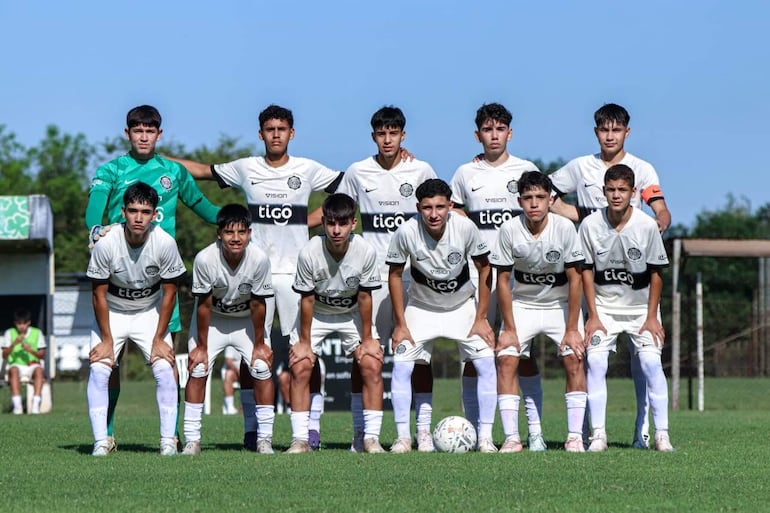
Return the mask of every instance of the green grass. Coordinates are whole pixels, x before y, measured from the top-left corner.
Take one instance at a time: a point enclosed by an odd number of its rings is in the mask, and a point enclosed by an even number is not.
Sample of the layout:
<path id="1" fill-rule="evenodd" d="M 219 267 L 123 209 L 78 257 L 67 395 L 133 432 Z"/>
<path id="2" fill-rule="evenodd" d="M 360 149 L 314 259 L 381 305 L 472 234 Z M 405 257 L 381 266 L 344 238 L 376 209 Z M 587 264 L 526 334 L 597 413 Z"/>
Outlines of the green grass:
<path id="1" fill-rule="evenodd" d="M 550 451 L 508 455 L 462 454 L 357 455 L 346 452 L 351 437 L 350 414 L 328 411 L 321 420 L 324 449 L 314 454 L 262 456 L 241 451 L 242 419 L 220 415 L 221 388 L 216 380 L 211 415 L 203 419 L 203 453 L 198 457 L 161 458 L 157 453 L 158 425 L 152 382 L 125 382 L 115 430 L 120 452 L 105 458 L 93 458 L 84 382 L 57 382 L 54 387 L 54 412 L 39 416 L 0 414 L 0 511 L 76 511 L 80 512 L 205 511 L 530 511 L 602 512 L 607 511 L 768 511 L 770 399 L 768 379 L 712 379 L 706 382 L 706 412 L 682 411 L 671 413 L 671 431 L 676 453 L 666 454 L 630 449 L 634 408 L 631 381 L 611 380 L 607 427 L 611 450 L 600 454 L 568 454 L 560 449 L 566 430 L 562 380 L 545 381 L 544 428 Z M 436 381 L 434 420 L 460 412 L 459 381 Z M 275 447 L 286 448 L 290 438 L 289 416 L 279 415 L 276 421 Z M 391 413 L 386 413 L 382 439 L 387 445 L 396 435 Z M 0 389 L 0 405 L 9 404 L 8 388 Z M 495 427 L 495 441 L 503 441 L 499 421 Z"/>

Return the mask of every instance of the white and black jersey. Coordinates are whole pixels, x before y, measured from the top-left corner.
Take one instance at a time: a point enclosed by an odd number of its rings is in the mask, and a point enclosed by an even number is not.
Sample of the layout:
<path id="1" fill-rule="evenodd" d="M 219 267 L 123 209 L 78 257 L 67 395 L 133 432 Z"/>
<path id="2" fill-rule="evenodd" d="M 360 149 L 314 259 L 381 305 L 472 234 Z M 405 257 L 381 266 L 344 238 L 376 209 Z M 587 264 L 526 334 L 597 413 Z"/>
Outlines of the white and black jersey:
<path id="1" fill-rule="evenodd" d="M 223 257 L 220 241 L 216 241 L 199 252 L 194 260 L 192 293 L 196 296 L 212 295 L 212 314 L 227 317 L 247 317 L 251 315 L 249 305 L 252 298 L 265 298 L 274 296 L 272 285 L 270 263 L 265 253 L 252 243 L 246 245 L 242 260 L 234 271 Z"/>
<path id="2" fill-rule="evenodd" d="M 593 268 L 596 294 L 596 305 L 609 313 L 628 315 L 641 315 L 647 311 L 651 269 L 666 267 L 669 262 L 656 221 L 634 207 L 632 215 L 622 230 L 618 231 L 607 220 L 606 209 L 601 209 L 588 216 L 580 225 L 579 234 L 585 254 L 586 266 Z"/>
<path id="3" fill-rule="evenodd" d="M 521 211 L 518 201 L 518 181 L 524 172 L 539 170 L 534 163 L 510 155 L 506 162 L 496 167 L 490 165 L 485 161 L 465 163 L 457 169 L 451 181 L 452 199 L 457 207 L 466 209 L 469 217 L 479 229 L 488 247 L 492 248 L 495 242 L 497 230 L 502 223 L 517 216 Z"/>
<path id="4" fill-rule="evenodd" d="M 339 314 L 349 312 L 357 308 L 357 303 L 359 290 L 373 290 L 381 287 L 381 281 L 374 248 L 359 235 L 351 234 L 348 250 L 340 261 L 336 261 L 329 252 L 326 246 L 326 236 L 314 236 L 299 253 L 293 289 L 303 295 L 314 294 L 315 298 L 314 312 L 326 314 Z"/>
<path id="5" fill-rule="evenodd" d="M 400 226 L 392 238 L 387 257 L 387 264 L 392 265 L 403 265 L 410 263 L 411 282 L 408 289 L 409 303 L 428 310 L 443 311 L 455 309 L 474 296 L 475 288 L 470 278 L 469 265 L 471 259 L 485 256 L 489 254 L 488 246 L 481 236 L 479 230 L 470 219 L 449 211 L 445 231 L 438 242 L 429 235 L 420 216 L 414 216 Z"/>
<path id="6" fill-rule="evenodd" d="M 569 291 L 566 268 L 583 265 L 585 259 L 577 232 L 572 222 L 563 217 L 549 213 L 545 227 L 538 237 L 534 237 L 526 224 L 526 217 L 522 214 L 500 226 L 496 244 L 490 256 L 491 264 L 500 269 L 512 271 L 515 284 L 513 291 L 513 302 L 531 308 L 548 309 L 562 306 L 567 302 Z"/>
<path id="7" fill-rule="evenodd" d="M 428 163 L 419 160 L 401 161 L 391 170 L 384 169 L 377 161 L 375 157 L 371 157 L 352 164 L 345 173 L 337 191 L 351 196 L 358 204 L 362 222 L 362 235 L 375 248 L 381 273 L 386 274 L 388 269 L 385 263 L 391 236 L 401 224 L 415 214 L 417 201 L 414 194 L 418 186 L 428 179 L 437 178 L 436 173 Z"/>
<path id="8" fill-rule="evenodd" d="M 340 172 L 329 169 L 311 159 L 291 157 L 285 165 L 275 168 L 268 165 L 263 157 L 247 157 L 228 163 L 212 166 L 212 172 L 221 187 L 231 186 L 240 189 L 244 192 L 252 217 L 252 241 L 269 256 L 273 273 L 292 274 L 296 266 L 296 256 L 308 239 L 308 200 L 312 192 L 327 189 L 332 192 L 341 176 Z"/>
<path id="9" fill-rule="evenodd" d="M 555 191 L 558 195 L 576 193 L 577 199 L 577 206 L 584 209 L 584 215 L 608 205 L 606 198 L 603 191 L 605 174 L 608 168 L 601 158 L 601 153 L 579 157 L 572 160 L 554 173 L 550 175 Z M 643 199 L 648 205 L 656 200 L 663 198 L 657 173 L 651 164 L 627 152 L 619 164 L 627 165 L 634 171 L 636 191 L 631 200 L 631 205 L 636 208 L 641 208 Z"/>
<path id="10" fill-rule="evenodd" d="M 175 282 L 185 274 L 185 267 L 174 239 L 157 225 L 151 225 L 146 240 L 142 246 L 135 248 L 130 246 L 125 239 L 125 225 L 121 224 L 107 233 L 93 248 L 88 266 L 87 275 L 93 282 L 108 282 L 107 301 L 110 309 L 126 312 L 143 311 L 157 304 L 161 296 L 161 282 Z"/>

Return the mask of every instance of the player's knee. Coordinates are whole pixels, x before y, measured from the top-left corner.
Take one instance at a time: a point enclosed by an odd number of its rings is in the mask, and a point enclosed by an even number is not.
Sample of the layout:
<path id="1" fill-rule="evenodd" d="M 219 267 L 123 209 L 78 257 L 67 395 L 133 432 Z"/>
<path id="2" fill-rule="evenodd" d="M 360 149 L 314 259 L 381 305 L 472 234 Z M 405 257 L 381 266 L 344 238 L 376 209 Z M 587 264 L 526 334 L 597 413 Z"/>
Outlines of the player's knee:
<path id="1" fill-rule="evenodd" d="M 269 367 L 268 363 L 265 361 L 260 359 L 256 359 L 253 364 L 249 369 L 251 376 L 255 379 L 260 381 L 264 381 L 270 379 L 272 374 Z"/>
<path id="2" fill-rule="evenodd" d="M 359 368 L 361 373 L 361 377 L 365 380 L 369 380 L 376 377 L 381 379 L 382 362 L 378 359 L 370 355 L 366 355 L 359 361 Z"/>
<path id="3" fill-rule="evenodd" d="M 195 365 L 192 370 L 190 374 L 191 378 L 196 378 L 198 379 L 207 377 L 209 373 L 209 369 L 207 367 L 204 363 L 200 363 Z"/>

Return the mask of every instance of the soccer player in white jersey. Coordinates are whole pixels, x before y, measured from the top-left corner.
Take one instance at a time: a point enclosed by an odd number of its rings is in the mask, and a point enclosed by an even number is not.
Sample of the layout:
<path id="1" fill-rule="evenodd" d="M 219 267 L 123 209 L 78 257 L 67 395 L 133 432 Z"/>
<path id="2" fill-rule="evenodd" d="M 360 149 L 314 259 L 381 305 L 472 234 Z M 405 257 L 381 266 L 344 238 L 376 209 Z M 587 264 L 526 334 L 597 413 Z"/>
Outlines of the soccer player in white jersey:
<path id="1" fill-rule="evenodd" d="M 624 107 L 616 104 L 605 104 L 594 113 L 595 126 L 594 131 L 600 147 L 599 153 L 579 157 L 571 161 L 551 175 L 555 190 L 558 196 L 575 193 L 577 197 L 577 206 L 572 206 L 557 198 L 551 210 L 578 222 L 593 211 L 608 206 L 602 189 L 604 174 L 608 168 L 616 164 L 625 164 L 633 170 L 636 178 L 636 190 L 631 200 L 631 205 L 640 210 L 643 200 L 653 212 L 661 234 L 671 225 L 671 214 L 667 207 L 656 170 L 651 164 L 625 151 L 625 142 L 630 133 L 630 115 Z M 633 346 L 629 345 L 632 376 L 634 380 L 637 404 L 637 412 L 633 446 L 639 448 L 648 448 L 649 436 L 647 386 L 643 374 L 639 368 L 639 359 L 634 355 Z"/>
<path id="2" fill-rule="evenodd" d="M 662 268 L 669 264 L 657 222 L 630 203 L 636 193 L 634 172 L 628 165 L 618 164 L 608 169 L 603 180 L 608 206 L 588 216 L 581 224 L 579 233 L 585 253 L 586 263 L 583 272 L 583 285 L 588 314 L 585 329 L 587 353 L 587 388 L 593 434 L 589 452 L 607 451 L 607 436 L 605 423 L 607 398 L 606 376 L 609 352 L 615 351 L 618 334 L 626 332 L 640 361 L 640 368 L 647 381 L 647 393 L 655 427 L 655 448 L 660 451 L 672 451 L 668 429 L 668 390 L 660 356 L 666 334 L 661 324 L 659 306 L 662 288 Z"/>
<path id="3" fill-rule="evenodd" d="M 489 248 L 494 247 L 498 229 L 505 220 L 513 218 L 521 212 L 516 200 L 518 196 L 518 181 L 523 172 L 539 170 L 534 163 L 509 154 L 507 144 L 512 139 L 511 114 L 506 107 L 498 103 L 483 104 L 477 111 L 475 121 L 476 126 L 475 137 L 483 146 L 483 157 L 462 165 L 456 171 L 450 183 L 456 209 L 467 211 L 467 215 L 476 225 Z M 541 427 L 542 398 L 543 394 L 540 376 L 535 359 L 528 356 L 519 362 L 519 379 L 524 397 L 529 429 L 528 446 L 531 451 L 542 451 L 546 449 Z M 478 421 L 477 386 L 474 366 L 464 365 L 462 381 L 462 399 L 466 416 L 477 426 Z M 497 327 L 497 296 L 492 294 L 488 315 L 490 325 Z M 472 268 L 471 275 L 474 285 L 478 285 L 478 276 Z M 496 285 L 493 275 L 493 291 Z"/>
<path id="4" fill-rule="evenodd" d="M 292 290 L 297 255 L 308 239 L 308 200 L 312 192 L 324 190 L 333 193 L 342 177 L 340 172 L 332 170 L 311 159 L 289 156 L 288 144 L 294 137 L 294 119 L 291 110 L 271 104 L 259 114 L 259 137 L 265 144 L 265 155 L 243 158 L 227 163 L 212 165 L 181 159 L 173 159 L 183 164 L 196 179 L 216 180 L 222 188 L 234 187 L 243 191 L 252 215 L 252 242 L 266 253 L 270 259 L 275 297 L 267 301 L 267 337 L 271 334 L 274 316 L 277 310 L 283 337 L 288 336 L 295 323 L 298 313 L 297 295 Z M 246 433 L 243 444 L 254 450 L 256 429 L 252 389 L 253 385 L 249 372 L 242 372 L 241 393 Z"/>
<path id="5" fill-rule="evenodd" d="M 403 159 L 401 144 L 406 136 L 405 128 L 406 118 L 399 107 L 385 106 L 374 113 L 371 118 L 372 138 L 378 149 L 377 154 L 352 164 L 346 171 L 337 191 L 347 194 L 357 202 L 362 220 L 362 236 L 376 249 L 381 278 L 385 283 L 388 277 L 387 252 L 392 235 L 401 224 L 415 213 L 414 206 L 416 202 L 414 192 L 421 183 L 428 179 L 437 177 L 435 171 L 428 163 L 415 159 Z M 412 377 L 414 391 L 417 431 L 421 433 L 429 432 L 431 415 L 432 393 L 432 375 L 430 365 L 416 365 Z M 392 310 L 387 288 L 383 287 L 372 292 L 374 322 L 381 339 L 389 344 L 393 326 Z M 351 402 L 354 435 L 351 450 L 357 452 L 363 451 L 363 415 L 360 374 L 354 361 Z M 422 436 L 418 443 L 424 445 L 426 450 L 432 448 L 432 437 Z"/>
<path id="6" fill-rule="evenodd" d="M 108 382 L 115 359 L 129 338 L 137 345 L 150 365 L 156 382 L 156 396 L 160 417 L 160 455 L 173 455 L 177 453 L 175 434 L 178 404 L 177 382 L 174 376 L 175 357 L 168 327 L 175 301 L 178 280 L 185 274 L 185 268 L 174 239 L 152 222 L 157 213 L 158 193 L 143 181 L 128 187 L 124 195 L 123 215 L 126 220 L 119 229 L 113 229 L 93 248 L 86 275 L 92 280 L 95 321 L 91 331 L 90 372 L 87 388 L 89 415 L 95 442 L 92 455 L 105 457 L 111 450 L 107 432 Z"/>
<path id="7" fill-rule="evenodd" d="M 552 188 L 549 178 L 537 171 L 523 173 L 518 181 L 518 203 L 524 213 L 503 223 L 499 230 L 490 262 L 497 269 L 498 279 L 497 293 L 503 324 L 497 343 L 498 403 L 506 440 L 499 450 L 506 453 L 521 452 L 522 446 L 518 430 L 519 397 L 517 383 L 517 370 L 520 357 L 528 353 L 534 338 L 539 334 L 547 335 L 557 346 L 566 374 L 566 390 L 565 397 L 569 430 L 564 449 L 570 452 L 583 452 L 582 427 L 586 404 L 585 370 L 583 366 L 584 340 L 580 310 L 582 295 L 580 267 L 585 259 L 575 227 L 568 219 L 549 212 Z M 513 289 L 504 285 L 510 283 L 512 272 L 515 284 Z"/>
<path id="8" fill-rule="evenodd" d="M 482 452 L 497 452 L 491 438 L 496 398 L 496 378 L 494 358 L 494 334 L 487 318 L 492 279 L 488 258 L 489 250 L 472 221 L 452 211 L 451 188 L 441 179 L 428 179 L 416 189 L 418 214 L 401 225 L 393 236 L 386 259 L 390 267 L 389 286 L 395 324 L 391 340 L 395 354 L 391 394 L 398 437 L 390 448 L 392 453 L 406 453 L 412 450 L 409 416 L 412 396 L 411 375 L 416 362 L 430 363 L 434 339 L 442 337 L 457 341 L 462 362 L 472 362 L 478 373 L 479 433 L 478 450 Z M 411 279 L 406 307 L 404 303 L 402 274 L 408 262 L 410 266 Z M 479 275 L 479 300 L 475 302 L 475 288 L 470 279 L 469 263 L 472 259 Z"/>
<path id="9" fill-rule="evenodd" d="M 383 413 L 382 408 L 383 395 L 382 370 L 383 354 L 373 322 L 371 290 L 382 287 L 375 249 L 360 236 L 352 233 L 356 225 L 354 200 L 348 195 L 336 193 L 327 197 L 322 205 L 324 236 L 313 237 L 297 256 L 297 267 L 293 289 L 301 295 L 299 320 L 290 337 L 291 405 L 292 442 L 286 453 L 291 454 L 309 452 L 308 431 L 310 392 L 309 387 L 311 371 L 320 353 L 323 340 L 328 336 L 335 333 L 340 337 L 345 355 L 353 357 L 361 373 L 364 422 L 363 451 L 370 453 L 385 453 L 379 442 Z"/>
<path id="10" fill-rule="evenodd" d="M 184 434 L 186 443 L 182 454 L 197 455 L 201 450 L 201 424 L 206 381 L 217 356 L 229 346 L 235 348 L 248 366 L 248 370 L 254 380 L 253 396 L 256 405 L 257 433 L 257 453 L 272 454 L 272 438 L 275 413 L 273 404 L 275 392 L 271 374 L 273 356 L 269 341 L 265 336 L 265 300 L 273 295 L 269 259 L 261 249 L 249 243 L 252 219 L 248 208 L 237 204 L 223 206 L 217 216 L 217 240 L 199 252 L 194 260 L 192 292 L 196 298 L 195 313 L 190 328 L 188 367 L 191 374 L 185 390 Z"/>

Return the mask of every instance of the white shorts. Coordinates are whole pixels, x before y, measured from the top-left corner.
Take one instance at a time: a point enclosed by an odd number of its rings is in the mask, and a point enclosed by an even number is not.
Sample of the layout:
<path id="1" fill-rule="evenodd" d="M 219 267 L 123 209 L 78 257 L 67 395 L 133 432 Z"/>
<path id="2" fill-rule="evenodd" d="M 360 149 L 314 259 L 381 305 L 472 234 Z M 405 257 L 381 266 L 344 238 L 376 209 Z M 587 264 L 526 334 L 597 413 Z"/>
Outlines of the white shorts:
<path id="1" fill-rule="evenodd" d="M 251 316 L 243 317 L 228 317 L 212 315 L 210 321 L 207 350 L 209 358 L 207 376 L 211 371 L 215 360 L 218 355 L 230 346 L 249 364 L 252 360 L 254 332 Z M 197 317 L 193 315 L 188 343 L 188 351 L 192 351 L 197 345 Z M 270 347 L 270 340 L 265 338 L 265 343 Z"/>
<path id="2" fill-rule="evenodd" d="M 438 312 L 421 308 L 412 304 L 408 304 L 405 310 L 405 317 L 408 328 L 415 343 L 414 347 L 408 342 L 403 342 L 396 347 L 394 361 L 413 361 L 430 365 L 434 340 L 438 338 L 444 338 L 456 341 L 459 349 L 461 361 L 466 361 L 486 357 L 494 357 L 494 353 L 484 340 L 477 335 L 466 337 L 473 325 L 476 314 L 476 306 L 474 298 L 469 298 L 464 304 L 450 311 Z"/>
<path id="3" fill-rule="evenodd" d="M 36 362 L 29 365 L 19 364 L 9 364 L 7 367 L 6 372 L 12 368 L 18 368 L 20 381 L 31 381 L 33 378 L 33 373 L 38 369 L 44 369 L 40 362 Z"/>
<path id="4" fill-rule="evenodd" d="M 300 295 L 292 289 L 294 281 L 294 275 L 290 274 L 271 274 L 274 296 L 266 299 L 266 338 L 270 335 L 276 310 L 277 310 L 282 334 L 284 336 L 288 336 L 292 330 L 299 315 L 299 303 Z"/>
<path id="5" fill-rule="evenodd" d="M 325 314 L 315 313 L 312 320 L 310 333 L 312 350 L 314 354 L 321 355 L 323 342 L 328 336 L 334 334 L 339 337 L 344 354 L 349 357 L 361 343 L 361 321 L 358 311 L 342 314 Z M 290 345 L 296 344 L 299 340 L 299 319 L 297 325 L 290 335 Z M 375 339 L 379 338 L 376 327 L 372 325 L 372 335 Z"/>
<path id="6" fill-rule="evenodd" d="M 388 275 L 384 273 L 381 277 L 383 287 L 371 291 L 372 301 L 372 312 L 375 325 L 383 343 L 387 347 L 391 347 L 390 340 L 394 325 L 391 301 L 388 286 Z M 410 277 L 405 273 L 402 277 L 403 282 L 404 304 L 407 302 L 407 292 L 410 282 Z"/>
<path id="7" fill-rule="evenodd" d="M 531 342 L 538 334 L 544 334 L 556 344 L 557 350 L 560 346 L 565 334 L 568 312 L 566 305 L 562 308 L 539 309 L 526 307 L 514 302 L 512 306 L 515 326 L 521 350 L 517 351 L 515 347 L 511 346 L 499 352 L 497 356 L 509 356 L 530 358 Z M 578 319 L 578 328 L 582 337 L 584 325 L 581 312 Z M 559 356 L 565 356 L 573 354 L 572 350 L 567 347 Z"/>
<path id="8" fill-rule="evenodd" d="M 587 351 L 608 351 L 616 352 L 616 345 L 618 334 L 626 332 L 634 349 L 633 354 L 635 355 L 640 352 L 651 352 L 658 355 L 662 353 L 662 348 L 657 346 L 650 332 L 645 330 L 641 335 L 639 331 L 647 318 L 647 314 L 620 315 L 603 311 L 597 306 L 598 316 L 607 331 L 607 335 L 600 331 L 595 332 L 591 338 Z M 658 319 L 660 322 L 660 314 L 658 310 Z"/>
<path id="9" fill-rule="evenodd" d="M 122 312 L 109 310 L 109 322 L 113 340 L 113 359 L 120 354 L 128 339 L 132 340 L 142 352 L 147 363 L 151 363 L 150 358 L 153 340 L 158 326 L 159 312 L 156 306 L 140 312 Z M 101 332 L 95 320 L 91 327 L 90 344 L 91 350 L 102 341 Z M 170 333 L 166 330 L 163 339 L 169 346 L 173 347 Z M 103 363 L 108 364 L 105 360 Z"/>

